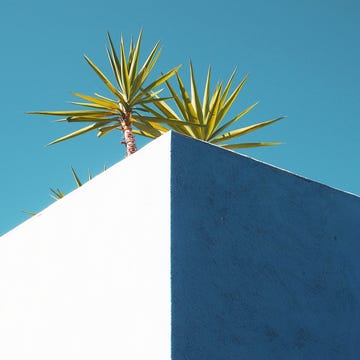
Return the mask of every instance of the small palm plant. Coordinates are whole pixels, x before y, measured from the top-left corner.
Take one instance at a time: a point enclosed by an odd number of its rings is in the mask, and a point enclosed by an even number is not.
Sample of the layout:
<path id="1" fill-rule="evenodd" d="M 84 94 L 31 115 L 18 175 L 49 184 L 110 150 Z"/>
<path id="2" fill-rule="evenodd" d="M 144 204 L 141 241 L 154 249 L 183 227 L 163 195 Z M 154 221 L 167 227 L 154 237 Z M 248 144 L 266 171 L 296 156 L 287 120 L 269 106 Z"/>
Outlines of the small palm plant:
<path id="1" fill-rule="evenodd" d="M 169 118 L 178 120 L 178 122 L 167 123 L 172 129 L 180 133 L 215 144 L 228 149 L 234 149 L 254 147 L 278 145 L 280 142 L 253 142 L 241 143 L 232 141 L 237 138 L 276 122 L 285 117 L 281 117 L 248 126 L 229 130 L 229 129 L 258 104 L 256 103 L 248 107 L 237 115 L 225 122 L 225 117 L 247 81 L 248 77 L 247 75 L 230 94 L 230 91 L 236 71 L 235 69 L 226 84 L 218 83 L 211 96 L 210 91 L 211 69 L 209 68 L 207 75 L 203 98 L 201 102 L 197 88 L 193 67 L 190 61 L 190 75 L 191 97 L 186 89 L 180 75 L 176 72 L 177 83 L 179 90 L 178 94 L 168 80 L 166 83 L 176 105 L 176 110 L 170 107 L 164 100 L 160 100 L 154 103 L 156 109 L 145 104 L 144 108 L 158 119 L 165 119 Z M 153 131 L 167 132 L 168 128 L 158 126 Z M 185 125 L 189 123 L 198 124 L 198 127 L 190 127 Z M 150 136 L 153 134 L 144 132 L 141 135 Z M 159 136 L 155 133 L 153 137 Z"/>
<path id="2" fill-rule="evenodd" d="M 50 196 L 56 201 L 62 199 L 66 194 L 61 190 L 59 188 L 55 189 L 50 188 L 51 193 Z M 78 188 L 82 186 L 83 184 L 80 180 L 80 179 L 73 167 L 71 167 L 71 171 L 75 182 L 77 187 Z M 89 180 L 91 180 L 93 178 L 89 170 L 88 179 Z M 104 172 L 106 169 L 106 167 L 104 167 Z"/>
<path id="3" fill-rule="evenodd" d="M 61 199 L 66 195 L 62 190 L 58 188 L 56 189 L 50 188 L 50 195 L 53 200 L 57 201 Z M 75 182 L 77 187 L 78 188 L 82 186 L 83 184 L 73 167 L 71 167 L 71 171 Z M 38 213 L 23 210 L 22 212 L 27 214 L 31 216 L 34 216 Z M 92 179 L 92 175 L 89 170 L 88 173 L 88 181 Z M 103 171 L 106 171 L 106 165 L 104 165 L 104 167 Z"/>
<path id="4" fill-rule="evenodd" d="M 126 55 L 125 46 L 122 36 L 120 44 L 120 56 L 116 51 L 112 39 L 108 33 L 109 46 L 106 50 L 117 85 L 113 84 L 95 64 L 85 55 L 86 61 L 105 84 L 115 98 L 115 100 L 95 93 L 95 97 L 76 93 L 74 95 L 88 102 L 71 102 L 74 104 L 91 109 L 81 110 L 59 111 L 43 111 L 29 112 L 33 114 L 61 116 L 66 117 L 57 121 L 87 123 L 91 124 L 54 141 L 49 144 L 54 144 L 78 136 L 93 130 L 98 130 L 97 136 L 101 137 L 116 129 L 122 131 L 126 148 L 127 155 L 134 153 L 136 149 L 133 126 L 144 133 L 150 133 L 152 137 L 159 132 L 153 129 L 159 128 L 159 123 L 166 124 L 179 122 L 175 119 L 153 116 L 146 116 L 147 106 L 166 99 L 158 96 L 161 91 L 156 89 L 176 73 L 180 66 L 173 69 L 162 75 L 147 85 L 145 84 L 160 55 L 159 42 L 157 42 L 141 68 L 139 66 L 139 62 L 142 33 L 141 31 L 135 45 L 131 40 L 129 53 Z M 191 128 L 197 125 L 187 124 Z M 183 126 L 183 122 L 179 125 Z"/>

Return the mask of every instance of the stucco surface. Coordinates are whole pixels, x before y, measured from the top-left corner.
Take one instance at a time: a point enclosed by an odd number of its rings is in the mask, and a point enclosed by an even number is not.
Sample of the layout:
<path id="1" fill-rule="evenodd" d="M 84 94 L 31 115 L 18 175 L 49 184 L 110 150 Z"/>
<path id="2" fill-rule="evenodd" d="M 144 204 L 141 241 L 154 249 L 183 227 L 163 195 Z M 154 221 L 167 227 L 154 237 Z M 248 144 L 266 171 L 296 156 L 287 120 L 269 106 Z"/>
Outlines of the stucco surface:
<path id="1" fill-rule="evenodd" d="M 172 288 L 172 352 L 174 360 L 187 359 L 195 360 L 282 359 L 359 359 L 360 349 L 360 198 L 303 178 L 240 155 L 203 143 L 173 134 L 171 169 Z"/>
<path id="2" fill-rule="evenodd" d="M 0 359 L 13 360 L 114 359 L 194 360 L 287 359 L 358 359 L 360 326 L 360 198 L 325 186 L 232 152 L 173 133 L 168 133 L 92 180 L 0 238 Z"/>
<path id="3" fill-rule="evenodd" d="M 0 238 L 0 360 L 69 360 L 170 359 L 170 143 L 170 139 L 164 137 L 117 164 L 7 234 Z"/>

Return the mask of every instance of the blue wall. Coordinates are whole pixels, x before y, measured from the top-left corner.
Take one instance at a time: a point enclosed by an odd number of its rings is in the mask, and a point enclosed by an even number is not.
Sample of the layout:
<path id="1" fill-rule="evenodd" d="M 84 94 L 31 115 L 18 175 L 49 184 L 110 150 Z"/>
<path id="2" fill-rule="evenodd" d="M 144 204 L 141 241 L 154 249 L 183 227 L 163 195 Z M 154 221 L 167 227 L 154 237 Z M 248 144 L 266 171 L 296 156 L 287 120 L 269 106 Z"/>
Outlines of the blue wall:
<path id="1" fill-rule="evenodd" d="M 360 359 L 360 198 L 331 188 L 223 149 L 173 133 L 171 148 L 171 224 L 172 250 L 171 260 L 172 282 L 172 360 L 303 359 Z"/>

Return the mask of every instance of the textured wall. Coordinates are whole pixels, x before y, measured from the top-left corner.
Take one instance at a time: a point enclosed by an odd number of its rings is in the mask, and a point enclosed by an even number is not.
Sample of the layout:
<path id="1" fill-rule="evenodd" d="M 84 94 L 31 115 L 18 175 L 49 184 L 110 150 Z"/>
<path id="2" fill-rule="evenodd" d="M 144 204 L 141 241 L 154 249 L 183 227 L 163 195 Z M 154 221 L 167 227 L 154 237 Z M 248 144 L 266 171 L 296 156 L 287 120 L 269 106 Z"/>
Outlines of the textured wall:
<path id="1" fill-rule="evenodd" d="M 0 238 L 0 360 L 76 360 L 81 359 L 172 360 L 358 359 L 360 326 L 360 198 L 344 193 L 237 154 L 175 134 L 168 134 L 113 167 Z"/>
<path id="2" fill-rule="evenodd" d="M 360 348 L 360 198 L 328 187 L 242 156 L 204 143 L 173 135 L 171 164 L 172 204 L 171 220 L 172 232 L 172 344 L 173 360 L 188 359 L 194 360 L 287 359 L 359 359 Z"/>

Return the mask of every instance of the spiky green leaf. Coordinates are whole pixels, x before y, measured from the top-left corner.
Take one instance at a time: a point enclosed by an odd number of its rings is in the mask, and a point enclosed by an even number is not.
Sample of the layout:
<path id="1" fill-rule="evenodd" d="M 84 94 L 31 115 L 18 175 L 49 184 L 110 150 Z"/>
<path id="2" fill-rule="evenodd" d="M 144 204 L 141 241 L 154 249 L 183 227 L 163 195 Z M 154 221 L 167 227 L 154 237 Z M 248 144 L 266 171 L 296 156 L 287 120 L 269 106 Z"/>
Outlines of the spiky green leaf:
<path id="1" fill-rule="evenodd" d="M 86 95 L 73 92 L 73 95 L 83 99 L 86 100 L 87 100 L 97 105 L 102 106 L 102 108 L 106 109 L 110 109 L 116 111 L 120 110 L 119 109 L 118 102 L 117 102 L 113 100 L 109 100 L 102 98 L 98 98 Z"/>
<path id="2" fill-rule="evenodd" d="M 100 138 L 108 134 L 112 131 L 116 129 L 120 129 L 121 128 L 119 124 L 115 124 L 113 125 L 107 126 L 99 128 L 99 132 L 97 134 L 98 137 Z"/>
<path id="3" fill-rule="evenodd" d="M 263 122 L 252 125 L 242 128 L 231 131 L 219 136 L 211 141 L 213 143 L 217 143 L 233 139 L 244 135 L 259 129 L 263 127 L 267 126 L 284 118 L 285 117 L 280 117 L 278 118 Z"/>
<path id="4" fill-rule="evenodd" d="M 102 122 L 100 123 L 95 123 L 80 129 L 62 137 L 55 140 L 49 143 L 48 146 L 73 138 L 86 133 L 93 130 L 98 128 L 104 125 Z"/>
<path id="5" fill-rule="evenodd" d="M 123 96 L 122 95 L 115 87 L 110 81 L 95 64 L 85 55 L 85 58 L 88 63 L 95 72 L 105 84 L 112 93 L 118 98 L 123 100 Z"/>
<path id="6" fill-rule="evenodd" d="M 274 146 L 282 144 L 281 142 L 257 142 L 253 143 L 246 143 L 228 144 L 224 144 L 220 145 L 224 148 L 229 149 L 235 149 L 250 148 L 259 147 L 270 146 Z"/>
<path id="7" fill-rule="evenodd" d="M 49 116 L 69 116 L 67 117 L 74 116 L 87 116 L 100 117 L 109 116 L 113 115 L 113 112 L 109 111 L 89 110 L 72 110 L 68 111 L 42 111 L 28 112 L 28 114 L 51 115 Z"/>
<path id="8" fill-rule="evenodd" d="M 239 114 L 229 121 L 227 122 L 215 131 L 210 138 L 210 140 L 215 137 L 219 134 L 221 133 L 230 126 L 236 122 L 245 115 L 253 109 L 258 103 L 255 103 L 247 108 Z"/>
<path id="9" fill-rule="evenodd" d="M 77 185 L 77 187 L 81 187 L 82 185 L 82 184 L 77 174 L 73 168 L 72 166 L 71 168 L 72 174 Z"/>

